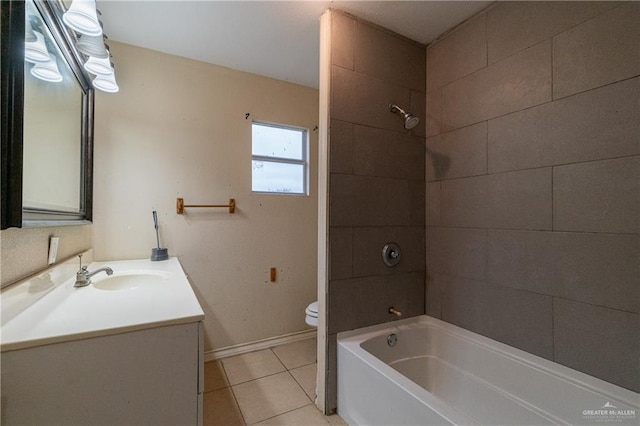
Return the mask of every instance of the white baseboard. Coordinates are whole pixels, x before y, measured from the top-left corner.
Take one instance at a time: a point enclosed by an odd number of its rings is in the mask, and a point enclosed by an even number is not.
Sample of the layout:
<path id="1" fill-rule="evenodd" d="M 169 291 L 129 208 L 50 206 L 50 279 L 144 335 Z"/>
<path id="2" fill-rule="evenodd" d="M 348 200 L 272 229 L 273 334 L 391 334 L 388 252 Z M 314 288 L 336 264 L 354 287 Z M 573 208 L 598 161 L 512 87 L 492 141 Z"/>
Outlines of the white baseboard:
<path id="1" fill-rule="evenodd" d="M 312 338 L 317 336 L 317 329 L 312 329 L 280 336 L 242 344 L 230 346 L 219 349 L 208 351 L 204 354 L 204 361 L 206 362 L 255 351 L 264 349 L 288 343 L 291 343 Z"/>

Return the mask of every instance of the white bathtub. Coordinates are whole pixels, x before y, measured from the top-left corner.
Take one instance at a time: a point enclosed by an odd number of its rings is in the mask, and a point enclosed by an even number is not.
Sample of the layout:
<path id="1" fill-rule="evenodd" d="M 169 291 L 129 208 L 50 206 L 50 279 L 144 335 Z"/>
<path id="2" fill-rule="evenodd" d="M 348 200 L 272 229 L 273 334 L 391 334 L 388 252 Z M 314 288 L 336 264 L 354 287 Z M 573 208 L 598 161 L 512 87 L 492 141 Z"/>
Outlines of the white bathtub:
<path id="1" fill-rule="evenodd" d="M 640 394 L 622 388 L 428 316 L 422 316 L 338 334 L 338 413 L 349 425 L 438 425 L 442 424 L 521 425 L 563 424 L 640 424 Z M 390 346 L 386 340 L 391 333 L 397 336 L 396 346 Z"/>

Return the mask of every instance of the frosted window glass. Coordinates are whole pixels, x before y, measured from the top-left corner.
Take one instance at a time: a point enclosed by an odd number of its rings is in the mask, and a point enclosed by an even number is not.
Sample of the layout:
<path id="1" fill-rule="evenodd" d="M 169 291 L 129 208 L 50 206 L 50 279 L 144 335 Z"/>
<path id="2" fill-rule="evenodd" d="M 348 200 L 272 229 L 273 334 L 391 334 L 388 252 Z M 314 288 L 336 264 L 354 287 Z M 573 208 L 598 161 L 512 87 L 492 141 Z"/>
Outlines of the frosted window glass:
<path id="1" fill-rule="evenodd" d="M 253 122 L 252 127 L 252 191 L 268 193 L 299 194 L 307 194 L 307 131 L 303 129 Z"/>
<path id="2" fill-rule="evenodd" d="M 266 156 L 302 160 L 303 158 L 303 145 L 305 132 L 302 130 L 284 128 L 258 124 L 254 123 L 252 127 L 252 154 L 258 156 Z"/>
<path id="3" fill-rule="evenodd" d="M 258 192 L 269 192 L 286 193 L 301 194 L 305 193 L 304 182 L 304 165 L 254 160 L 252 162 L 252 190 Z"/>

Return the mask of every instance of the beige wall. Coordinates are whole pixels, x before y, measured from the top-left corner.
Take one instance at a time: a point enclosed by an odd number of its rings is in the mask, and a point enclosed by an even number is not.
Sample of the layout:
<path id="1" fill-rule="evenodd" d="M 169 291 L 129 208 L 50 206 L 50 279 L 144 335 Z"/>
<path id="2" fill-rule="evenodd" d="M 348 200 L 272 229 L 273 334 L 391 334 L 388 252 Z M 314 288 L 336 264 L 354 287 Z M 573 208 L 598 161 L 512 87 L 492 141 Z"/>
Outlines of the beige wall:
<path id="1" fill-rule="evenodd" d="M 167 247 L 171 256 L 178 256 L 192 283 L 205 312 L 206 351 L 305 330 L 304 307 L 317 298 L 316 273 L 317 229 L 317 131 L 312 131 L 318 122 L 318 92 L 314 89 L 118 43 L 110 43 L 115 61 L 120 92 L 116 94 L 97 93 L 95 136 L 94 245 L 96 260 L 147 258 L 155 242 L 151 210 L 158 210 L 161 244 Z M 251 193 L 251 119 L 310 128 L 310 196 L 259 195 Z M 186 203 L 222 204 L 235 197 L 237 204 L 236 214 L 229 214 L 226 209 L 187 209 L 185 215 L 177 215 L 175 209 L 176 197 L 183 197 Z M 278 268 L 277 282 L 269 283 L 269 267 Z"/>
<path id="2" fill-rule="evenodd" d="M 91 248 L 91 224 L 83 226 L 72 226 L 23 229 L 11 228 L 0 232 L 1 240 L 0 254 L 1 258 L 1 280 L 2 286 L 9 284 L 33 274 L 47 267 L 49 239 L 52 235 L 60 237 L 57 258 L 57 262 Z"/>
<path id="3" fill-rule="evenodd" d="M 640 3 L 603 2 L 501 2 L 464 24 L 427 50 L 427 121 L 426 201 L 427 313 L 495 339 L 638 392 L 640 386 L 638 365 L 640 317 L 640 130 L 639 126 L 640 62 Z"/>

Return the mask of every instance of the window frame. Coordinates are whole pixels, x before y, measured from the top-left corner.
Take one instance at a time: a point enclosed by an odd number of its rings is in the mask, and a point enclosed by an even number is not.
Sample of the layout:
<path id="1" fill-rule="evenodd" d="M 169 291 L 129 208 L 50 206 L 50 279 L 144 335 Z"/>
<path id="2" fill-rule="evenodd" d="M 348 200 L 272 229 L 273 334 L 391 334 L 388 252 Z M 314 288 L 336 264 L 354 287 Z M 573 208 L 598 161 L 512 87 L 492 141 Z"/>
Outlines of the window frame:
<path id="1" fill-rule="evenodd" d="M 275 163 L 299 165 L 303 166 L 303 183 L 302 181 L 303 192 L 289 192 L 267 191 L 257 191 L 253 189 L 254 177 L 252 168 L 251 177 L 251 192 L 257 194 L 267 194 L 297 196 L 309 196 L 309 129 L 298 126 L 254 120 L 251 123 L 252 134 L 251 141 L 251 162 L 256 161 Z M 275 156 L 255 155 L 253 152 L 253 126 L 255 125 L 302 132 L 302 136 L 301 159 L 287 158 Z"/>

